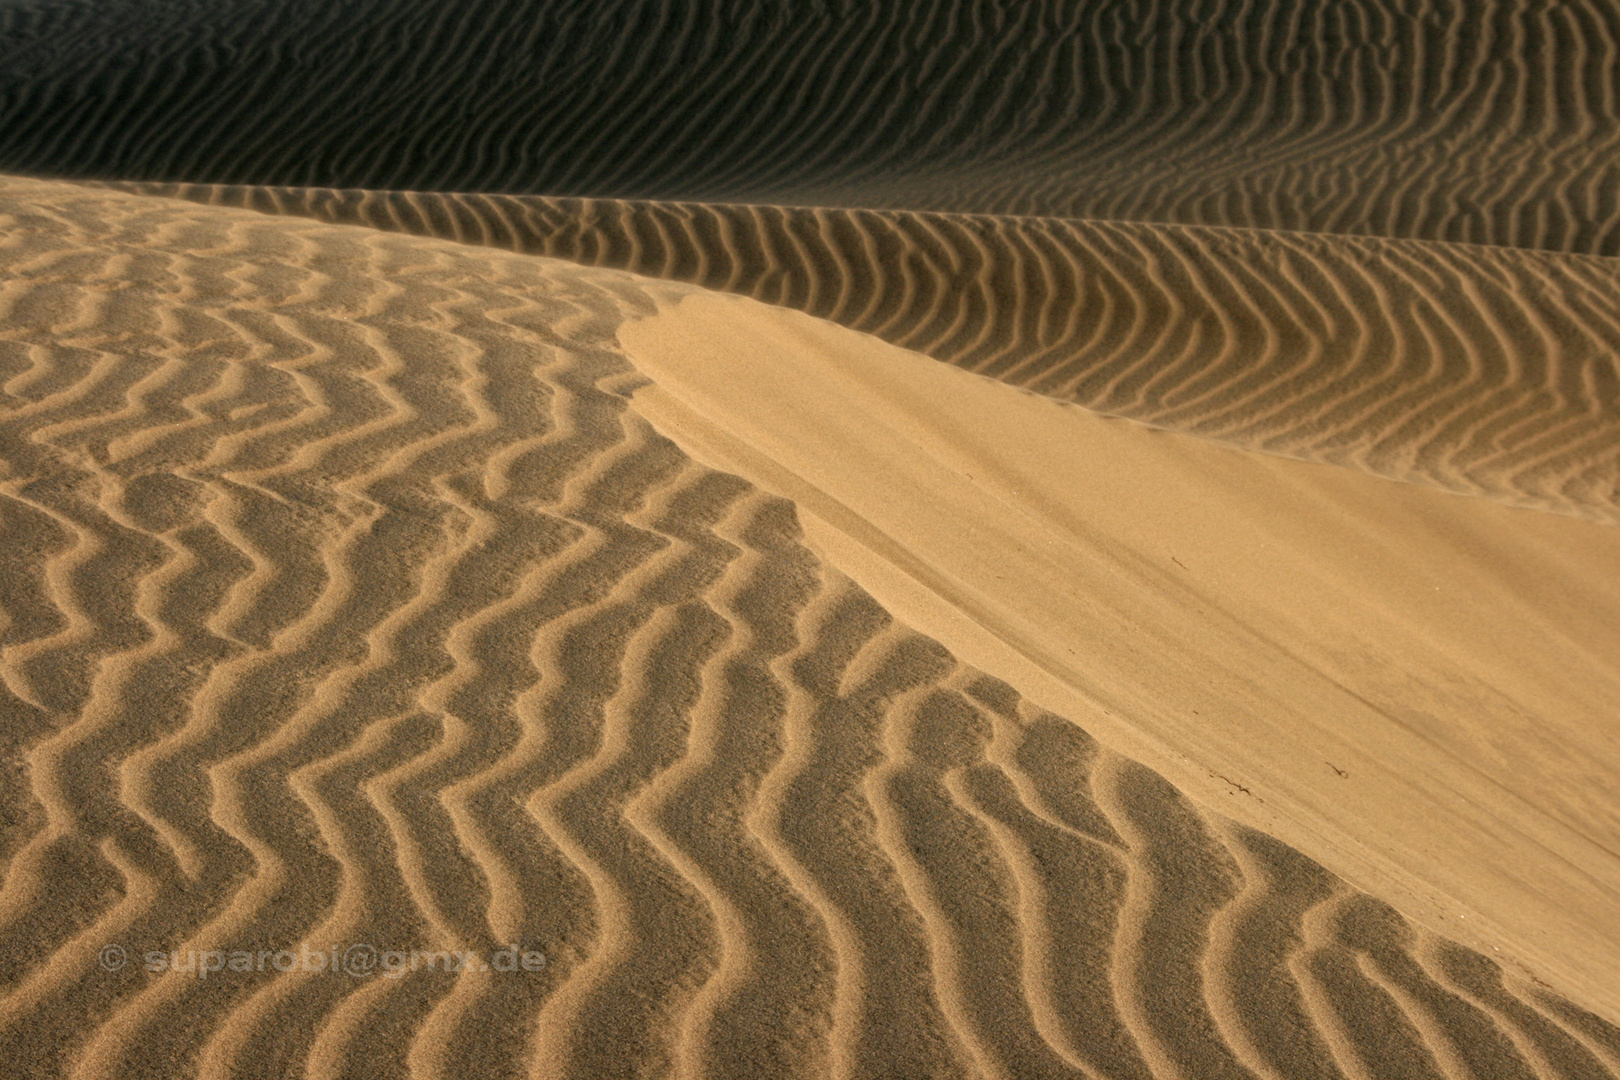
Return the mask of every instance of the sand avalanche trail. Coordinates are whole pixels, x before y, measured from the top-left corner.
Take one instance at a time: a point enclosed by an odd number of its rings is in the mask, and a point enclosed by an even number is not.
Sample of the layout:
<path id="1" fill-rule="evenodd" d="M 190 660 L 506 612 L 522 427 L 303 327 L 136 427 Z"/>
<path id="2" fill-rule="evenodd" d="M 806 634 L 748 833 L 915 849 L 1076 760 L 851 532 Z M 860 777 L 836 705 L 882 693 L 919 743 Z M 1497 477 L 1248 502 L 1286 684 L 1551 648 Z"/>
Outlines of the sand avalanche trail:
<path id="1" fill-rule="evenodd" d="M 1421 929 L 1287 846 L 1192 803 L 1162 779 L 901 623 L 803 544 L 793 504 L 692 460 L 633 410 L 627 394 L 642 382 L 613 337 L 673 285 L 427 240 L 51 185 L 7 182 L 0 250 L 7 569 L 0 665 L 11 750 L 0 910 L 0 1024 L 14 1076 L 921 1075 L 1603 1077 L 1620 1067 L 1620 1031 L 1478 954 Z M 103 972 L 97 950 L 110 941 L 133 950 L 322 948 L 357 941 L 395 949 L 543 949 L 541 972 L 427 971 L 395 979 L 302 972 Z"/>

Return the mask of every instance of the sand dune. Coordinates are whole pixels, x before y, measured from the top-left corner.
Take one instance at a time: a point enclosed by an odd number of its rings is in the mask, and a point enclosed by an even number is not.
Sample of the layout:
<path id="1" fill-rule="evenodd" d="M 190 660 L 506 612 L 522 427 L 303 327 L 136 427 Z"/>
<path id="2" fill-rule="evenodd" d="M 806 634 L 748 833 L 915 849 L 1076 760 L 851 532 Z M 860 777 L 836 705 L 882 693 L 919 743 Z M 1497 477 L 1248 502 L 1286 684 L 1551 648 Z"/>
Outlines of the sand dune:
<path id="1" fill-rule="evenodd" d="M 0 1077 L 1037 1077 L 1459 1080 L 1620 1078 L 1620 297 L 1620 7 L 1612 0 L 700 0 L 209 0 L 10 0 L 0 12 Z"/>
<path id="2" fill-rule="evenodd" d="M 471 0 L 449 7 L 427 0 L 149 5 L 133 0 L 69 3 L 23 0 L 0 10 L 0 170 L 61 176 L 1015 213 L 1382 235 L 1620 255 L 1616 84 L 1620 15 L 1608 0 L 1326 0 L 1319 2 L 884 0 L 880 3 L 626 0 Z"/>
<path id="3" fill-rule="evenodd" d="M 1301 849 L 1405 912 L 1504 960 L 1507 947 L 1548 978 L 1557 970 L 1586 1002 L 1611 1001 L 1620 957 L 1608 928 L 1620 922 L 1620 821 L 1609 793 L 1620 787 L 1620 753 L 1609 717 L 1620 688 L 1620 550 L 1614 529 L 1381 480 L 1350 470 L 1269 458 L 1052 403 L 801 315 L 701 293 L 619 331 L 634 364 L 653 381 L 634 393 L 636 408 L 706 464 L 736 472 L 795 502 L 812 548 L 853 576 L 896 616 L 931 633 L 963 660 L 1002 676 L 1200 800 Z"/>
<path id="4" fill-rule="evenodd" d="M 1189 800 L 1168 782 L 896 618 L 804 542 L 792 503 L 690 458 L 638 412 L 630 394 L 652 388 L 615 340 L 622 328 L 692 289 L 450 243 L 34 182 L 5 182 L 3 268 L 7 579 L 0 667 L 13 746 L 0 917 L 5 1058 L 33 1075 L 581 1075 L 1614 1076 L 1620 1069 L 1620 1030 L 1522 974 L 1415 924 L 1287 845 Z M 357 941 L 392 949 L 543 950 L 539 973 L 417 972 L 402 978 L 97 970 L 105 942 L 146 950 L 323 948 Z"/>
<path id="5" fill-rule="evenodd" d="M 1305 460 L 1349 465 L 1378 474 L 1611 522 L 1620 520 L 1620 261 L 1469 245 L 1093 221 L 495 196 L 129 184 L 127 189 L 493 246 L 696 284 L 805 311 L 944 361 L 1095 410 Z"/>

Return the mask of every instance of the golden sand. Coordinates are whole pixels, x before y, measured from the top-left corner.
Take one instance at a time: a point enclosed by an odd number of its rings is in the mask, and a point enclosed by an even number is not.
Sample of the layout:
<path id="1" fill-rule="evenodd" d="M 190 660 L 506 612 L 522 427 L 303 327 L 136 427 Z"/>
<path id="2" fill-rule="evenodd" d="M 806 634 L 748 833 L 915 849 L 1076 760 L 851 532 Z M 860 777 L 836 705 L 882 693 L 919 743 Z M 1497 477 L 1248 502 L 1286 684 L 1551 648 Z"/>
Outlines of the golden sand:
<path id="1" fill-rule="evenodd" d="M 0 190 L 0 438 L 6 547 L 0 678 L 8 732 L 0 1015 L 19 1076 L 209 1076 L 1610 1076 L 1620 1067 L 1615 701 L 1620 535 L 1579 499 L 1557 514 L 1521 507 L 1505 472 L 1493 500 L 1100 416 L 803 314 L 689 286 L 437 239 L 55 183 L 8 179 Z M 358 945 L 397 957 L 370 973 L 275 957 L 349 957 Z M 468 962 L 405 966 L 412 953 Z"/>

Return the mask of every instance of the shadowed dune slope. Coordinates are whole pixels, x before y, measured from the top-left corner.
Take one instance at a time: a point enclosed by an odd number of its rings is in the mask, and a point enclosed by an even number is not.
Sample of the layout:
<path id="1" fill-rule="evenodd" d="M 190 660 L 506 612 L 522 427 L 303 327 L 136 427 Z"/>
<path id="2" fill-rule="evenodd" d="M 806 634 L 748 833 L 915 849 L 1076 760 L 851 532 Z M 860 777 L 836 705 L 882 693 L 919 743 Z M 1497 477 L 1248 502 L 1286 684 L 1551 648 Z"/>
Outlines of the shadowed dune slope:
<path id="1" fill-rule="evenodd" d="M 1612 522 L 1620 519 L 1620 260 L 1467 245 L 1278 232 L 1051 219 L 469 195 L 135 184 L 114 187 L 482 244 L 686 282 L 805 311 L 950 363 L 1101 412 L 1301 459 L 1355 466 L 1381 475 Z"/>
<path id="2" fill-rule="evenodd" d="M 0 277 L 4 548 L 0 664 L 7 739 L 0 925 L 0 1030 L 13 1076 L 608 1076 L 1613 1077 L 1620 1066 L 1620 1029 L 1426 930 L 1286 846 L 1198 806 L 1165 781 L 899 622 L 802 542 L 792 503 L 693 461 L 633 410 L 628 392 L 644 382 L 614 341 L 621 323 L 654 310 L 658 285 L 624 275 L 413 238 L 32 182 L 4 182 Z M 492 951 L 514 941 L 547 955 L 537 973 L 417 971 L 399 979 L 269 971 L 211 975 L 98 967 L 106 942 L 147 950 L 379 947 Z"/>
<path id="3" fill-rule="evenodd" d="M 228 0 L 183 4 L 128 0 L 11 0 L 0 7 L 0 170 L 60 176 L 1014 213 L 1357 233 L 1620 255 L 1620 10 L 1612 0 L 1027 0 L 691 0 L 320 0 Z"/>

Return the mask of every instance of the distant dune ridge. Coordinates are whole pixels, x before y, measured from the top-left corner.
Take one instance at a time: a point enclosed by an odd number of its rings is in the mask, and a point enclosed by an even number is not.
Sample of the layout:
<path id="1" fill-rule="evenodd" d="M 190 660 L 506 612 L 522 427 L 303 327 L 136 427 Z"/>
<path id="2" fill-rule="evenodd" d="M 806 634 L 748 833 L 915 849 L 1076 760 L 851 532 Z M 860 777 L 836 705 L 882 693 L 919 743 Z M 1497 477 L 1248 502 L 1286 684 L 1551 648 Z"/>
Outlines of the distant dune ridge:
<path id="1" fill-rule="evenodd" d="M 30 782 L 10 791 L 3 893 L 5 1057 L 39 1075 L 441 1075 L 718 1075 L 1615 1076 L 1620 1030 L 1470 951 L 1420 929 L 1289 848 L 1188 802 L 1167 783 L 901 624 L 800 543 L 792 504 L 693 462 L 628 407 L 638 376 L 612 342 L 615 324 L 656 302 L 630 277 L 437 242 L 15 180 L 5 185 L 4 360 L 8 596 L 3 668 L 8 724 Z M 545 949 L 544 973 L 359 979 L 298 973 L 219 977 L 98 971 L 96 948 L 109 939 L 146 949 L 255 949 L 370 941 L 381 947 L 493 951 L 514 940 Z"/>
<path id="2" fill-rule="evenodd" d="M 1620 726 L 1620 0 L 0 0 L 0 1075 L 34 1077 L 1005 1077 L 1528 1080 L 1620 1079 Z M 181 956 L 347 955 L 350 947 L 473 957 L 465 971 L 198 970 Z M 491 970 L 500 950 L 541 956 L 529 970 Z"/>
<path id="3" fill-rule="evenodd" d="M 129 0 L 11 0 L 0 8 L 0 170 L 80 177 L 1031 214 L 1336 232 L 1620 254 L 1620 12 L 1610 0 L 1159 0 L 700 0 L 463 0 L 249 0 L 181 5 Z"/>

